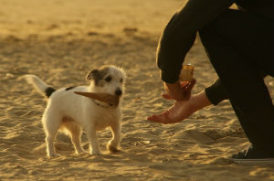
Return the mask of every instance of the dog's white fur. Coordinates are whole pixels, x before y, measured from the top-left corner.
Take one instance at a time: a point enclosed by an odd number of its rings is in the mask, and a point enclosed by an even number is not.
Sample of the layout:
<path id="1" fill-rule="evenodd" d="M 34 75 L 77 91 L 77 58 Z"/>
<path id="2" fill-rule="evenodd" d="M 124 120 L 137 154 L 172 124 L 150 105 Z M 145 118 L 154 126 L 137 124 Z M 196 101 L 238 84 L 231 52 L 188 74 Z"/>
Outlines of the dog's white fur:
<path id="1" fill-rule="evenodd" d="M 82 130 L 85 130 L 89 141 L 90 149 L 90 154 L 100 154 L 99 146 L 96 137 L 96 131 L 101 130 L 107 127 L 111 128 L 113 137 L 109 142 L 107 146 L 110 151 L 117 151 L 120 143 L 120 119 L 121 115 L 120 108 L 120 104 L 116 107 L 98 101 L 94 101 L 89 98 L 75 94 L 73 91 L 103 93 L 107 93 L 115 95 L 115 91 L 120 90 L 124 93 L 124 87 L 125 73 L 122 69 L 112 65 L 108 66 L 104 66 L 99 69 L 95 69 L 88 74 L 87 79 L 91 81 L 89 86 L 80 86 L 67 90 L 64 87 L 53 92 L 48 99 L 48 103 L 42 118 L 42 122 L 46 137 L 47 154 L 50 158 L 56 156 L 54 145 L 54 142 L 58 129 L 69 135 L 74 146 L 76 154 L 82 153 L 84 151 L 80 145 L 81 141 Z M 34 75 L 24 75 L 25 79 L 35 87 L 40 93 L 44 95 L 47 88 L 51 87 L 36 76 Z M 112 79 L 109 81 L 109 76 Z"/>

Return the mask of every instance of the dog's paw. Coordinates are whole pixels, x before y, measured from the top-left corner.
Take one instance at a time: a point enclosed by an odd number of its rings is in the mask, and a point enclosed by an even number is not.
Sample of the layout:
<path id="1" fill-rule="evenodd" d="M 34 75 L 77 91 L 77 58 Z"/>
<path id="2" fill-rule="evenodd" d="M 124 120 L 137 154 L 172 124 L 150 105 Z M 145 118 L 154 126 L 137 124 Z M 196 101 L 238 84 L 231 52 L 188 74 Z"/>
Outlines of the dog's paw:
<path id="1" fill-rule="evenodd" d="M 74 154 L 78 156 L 88 155 L 90 153 L 87 151 L 84 150 L 80 151 L 78 152 L 77 150 Z"/>
<path id="2" fill-rule="evenodd" d="M 102 153 L 98 150 L 93 150 L 89 153 L 92 155 L 100 155 Z"/>
<path id="3" fill-rule="evenodd" d="M 107 148 L 111 153 L 116 153 L 120 151 L 117 147 L 113 146 L 110 144 L 109 145 L 108 143 Z"/>
<path id="4" fill-rule="evenodd" d="M 47 155 L 49 159 L 51 159 L 56 158 L 62 156 L 59 154 L 55 153 L 51 153 Z"/>
<path id="5" fill-rule="evenodd" d="M 81 148 L 82 149 L 79 149 L 75 150 L 75 154 L 78 155 L 86 153 L 89 153 L 87 151 Z"/>

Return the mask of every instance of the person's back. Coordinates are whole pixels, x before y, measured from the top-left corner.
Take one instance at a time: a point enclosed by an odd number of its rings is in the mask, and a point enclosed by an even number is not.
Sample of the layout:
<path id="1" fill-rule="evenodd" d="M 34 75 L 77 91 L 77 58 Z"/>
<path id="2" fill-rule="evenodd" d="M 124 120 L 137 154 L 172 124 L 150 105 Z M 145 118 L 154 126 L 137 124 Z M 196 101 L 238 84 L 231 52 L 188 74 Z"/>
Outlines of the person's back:
<path id="1" fill-rule="evenodd" d="M 249 11 L 263 17 L 272 19 L 272 20 L 274 19 L 273 14 L 273 0 L 236 0 L 236 4 L 238 5 L 240 9 Z"/>

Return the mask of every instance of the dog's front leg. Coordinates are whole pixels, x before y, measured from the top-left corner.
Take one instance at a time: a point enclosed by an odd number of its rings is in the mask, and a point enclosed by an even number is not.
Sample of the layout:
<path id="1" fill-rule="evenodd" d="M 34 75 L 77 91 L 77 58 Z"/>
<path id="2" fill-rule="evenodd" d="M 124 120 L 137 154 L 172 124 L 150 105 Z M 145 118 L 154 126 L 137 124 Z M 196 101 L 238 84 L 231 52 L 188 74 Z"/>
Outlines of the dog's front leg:
<path id="1" fill-rule="evenodd" d="M 112 124 L 111 127 L 113 137 L 112 138 L 107 145 L 107 149 L 112 152 L 116 152 L 120 151 L 118 149 L 118 147 L 120 144 L 121 135 L 120 130 L 120 124 L 119 122 L 115 124 Z"/>
<path id="2" fill-rule="evenodd" d="M 87 134 L 89 142 L 90 154 L 95 155 L 99 155 L 100 153 L 99 145 L 98 144 L 97 139 L 96 130 L 94 126 L 92 126 L 87 129 Z"/>

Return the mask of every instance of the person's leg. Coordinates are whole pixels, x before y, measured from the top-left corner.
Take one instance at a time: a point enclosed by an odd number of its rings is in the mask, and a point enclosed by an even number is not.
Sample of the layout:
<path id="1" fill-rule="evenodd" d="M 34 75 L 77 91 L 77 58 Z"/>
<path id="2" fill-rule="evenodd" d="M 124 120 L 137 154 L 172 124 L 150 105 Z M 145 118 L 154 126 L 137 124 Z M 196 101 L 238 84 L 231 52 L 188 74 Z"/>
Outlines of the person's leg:
<path id="1" fill-rule="evenodd" d="M 233 10 L 229 10 L 225 12 L 213 22 L 200 30 L 200 35 L 202 42 L 215 69 L 226 91 L 230 101 L 249 140 L 257 153 L 261 153 L 265 156 L 274 156 L 274 111 L 271 98 L 263 79 L 262 72 L 274 76 L 274 62 L 272 50 L 273 46 L 272 38 L 273 26 L 271 23 L 243 12 Z"/>

